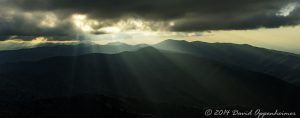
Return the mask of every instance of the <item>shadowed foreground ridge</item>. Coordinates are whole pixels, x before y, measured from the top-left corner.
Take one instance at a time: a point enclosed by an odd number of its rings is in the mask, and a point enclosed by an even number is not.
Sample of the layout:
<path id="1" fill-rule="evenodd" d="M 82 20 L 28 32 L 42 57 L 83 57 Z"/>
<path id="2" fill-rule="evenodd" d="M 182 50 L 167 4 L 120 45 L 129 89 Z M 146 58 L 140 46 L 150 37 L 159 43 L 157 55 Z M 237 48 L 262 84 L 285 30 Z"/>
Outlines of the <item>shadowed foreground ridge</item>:
<path id="1" fill-rule="evenodd" d="M 250 108 L 260 108 L 268 110 L 277 109 L 282 109 L 288 111 L 294 111 L 299 109 L 299 87 L 295 86 L 275 77 L 261 73 L 222 63 L 197 56 L 186 54 L 162 51 L 149 47 L 133 52 L 125 52 L 117 54 L 89 54 L 78 56 L 65 56 L 49 58 L 34 62 L 26 62 L 2 65 L 5 69 L 1 69 L 0 74 L 0 90 L 2 94 L 0 99 L 2 102 L 0 109 L 3 109 L 1 113 L 8 117 L 79 117 L 105 117 L 138 117 L 142 118 L 147 117 L 176 117 L 181 118 L 185 116 L 196 117 L 203 117 L 204 109 L 211 106 L 231 106 L 235 108 L 249 109 Z"/>

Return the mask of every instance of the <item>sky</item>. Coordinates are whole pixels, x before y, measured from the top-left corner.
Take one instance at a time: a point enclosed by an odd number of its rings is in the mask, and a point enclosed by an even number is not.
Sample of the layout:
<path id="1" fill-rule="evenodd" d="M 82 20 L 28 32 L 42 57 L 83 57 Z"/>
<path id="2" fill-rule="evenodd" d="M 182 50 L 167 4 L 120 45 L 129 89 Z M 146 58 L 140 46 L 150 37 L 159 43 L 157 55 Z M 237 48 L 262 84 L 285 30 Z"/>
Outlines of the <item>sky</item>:
<path id="1" fill-rule="evenodd" d="M 75 44 L 81 42 L 92 42 L 102 44 L 115 41 L 124 42 L 132 44 L 145 43 L 152 44 L 157 43 L 166 39 L 174 39 L 192 41 L 220 42 L 244 44 L 244 43 L 256 46 L 292 52 L 300 53 L 300 42 L 299 38 L 300 30 L 300 0 L 197 0 L 98 0 L 0 0 L 0 50 L 17 49 L 24 47 L 32 47 L 43 43 L 60 44 Z"/>

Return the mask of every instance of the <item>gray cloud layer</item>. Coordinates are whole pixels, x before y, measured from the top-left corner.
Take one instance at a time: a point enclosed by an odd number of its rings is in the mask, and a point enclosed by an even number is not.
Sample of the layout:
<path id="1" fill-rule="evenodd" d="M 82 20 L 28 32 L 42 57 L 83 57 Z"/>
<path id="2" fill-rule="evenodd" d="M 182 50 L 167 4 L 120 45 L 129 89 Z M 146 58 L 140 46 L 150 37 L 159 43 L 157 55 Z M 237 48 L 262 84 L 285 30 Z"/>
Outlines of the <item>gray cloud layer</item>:
<path id="1" fill-rule="evenodd" d="M 149 21 L 170 22 L 174 22 L 175 24 L 171 26 L 161 26 L 164 27 L 168 27 L 168 30 L 173 31 L 196 31 L 219 30 L 244 29 L 253 29 L 262 27 L 273 28 L 290 25 L 288 26 L 300 24 L 299 0 L 0 0 L 0 38 L 9 37 L 13 35 L 22 36 L 73 36 L 79 32 L 69 20 L 72 14 L 87 14 L 89 18 L 94 19 L 100 22 L 105 20 L 104 24 L 97 26 L 99 28 L 110 25 L 125 17 L 138 17 Z M 46 13 L 53 13 L 58 19 L 58 24 L 52 27 L 40 25 L 43 20 L 45 20 Z"/>

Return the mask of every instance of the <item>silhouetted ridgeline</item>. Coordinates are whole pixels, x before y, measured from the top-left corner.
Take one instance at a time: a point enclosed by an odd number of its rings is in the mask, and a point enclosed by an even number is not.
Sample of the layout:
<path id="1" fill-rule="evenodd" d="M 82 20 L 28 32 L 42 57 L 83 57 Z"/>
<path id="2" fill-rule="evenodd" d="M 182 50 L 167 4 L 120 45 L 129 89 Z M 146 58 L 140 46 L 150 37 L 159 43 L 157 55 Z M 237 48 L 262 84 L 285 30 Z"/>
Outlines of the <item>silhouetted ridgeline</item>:
<path id="1" fill-rule="evenodd" d="M 239 45 L 241 44 L 219 43 L 207 43 L 198 41 L 194 42 L 181 41 L 171 40 L 167 40 L 154 46 L 159 49 L 182 53 L 189 54 L 203 58 L 220 62 L 228 65 L 232 65 L 236 66 L 257 72 L 264 73 L 281 79 L 290 83 L 296 84 L 296 85 L 300 86 L 300 56 L 295 54 L 267 49 L 255 47 L 245 44 Z"/>
<path id="2" fill-rule="evenodd" d="M 232 65 L 249 70 L 270 75 L 276 77 L 293 84 L 300 86 L 300 56 L 294 54 L 272 50 L 254 47 L 249 45 L 245 45 L 222 43 L 216 43 L 194 42 L 190 42 L 174 40 L 167 40 L 160 43 L 152 46 L 161 50 L 166 50 L 174 52 L 189 54 L 210 60 L 212 60 L 228 65 Z M 41 47 L 30 49 L 26 49 L 11 51 L 0 51 L 0 64 L 20 62 L 29 61 L 36 61 L 38 60 L 56 56 L 76 56 L 84 54 L 97 53 L 115 54 L 126 51 L 135 51 L 144 47 L 147 47 L 147 45 L 130 45 L 119 43 L 113 43 L 106 45 L 83 44 L 77 45 L 69 45 L 49 46 Z"/>
<path id="3" fill-rule="evenodd" d="M 147 47 L 133 52 L 127 52 L 115 54 L 89 54 L 78 56 L 63 56 L 44 59 L 39 61 L 16 63 L 1 65 L 0 74 L 1 107 L 3 116 L 12 117 L 77 117 L 98 117 L 102 116 L 113 117 L 138 117 L 142 118 L 147 117 L 160 118 L 175 117 L 182 118 L 183 116 L 198 117 L 203 117 L 204 109 L 211 106 L 230 106 L 241 109 L 255 108 L 270 109 L 278 108 L 288 111 L 295 111 L 299 109 L 299 87 L 272 76 L 242 68 L 238 66 L 219 62 L 215 60 L 189 54 L 161 51 L 151 47 Z"/>

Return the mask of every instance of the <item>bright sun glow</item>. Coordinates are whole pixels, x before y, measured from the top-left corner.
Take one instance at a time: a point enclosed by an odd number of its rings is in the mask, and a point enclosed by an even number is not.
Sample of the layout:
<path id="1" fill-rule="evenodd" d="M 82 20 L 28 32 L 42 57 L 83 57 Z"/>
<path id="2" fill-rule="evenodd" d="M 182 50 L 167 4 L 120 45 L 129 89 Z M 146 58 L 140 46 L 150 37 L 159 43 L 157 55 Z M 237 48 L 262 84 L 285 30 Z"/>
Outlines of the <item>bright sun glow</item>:
<path id="1" fill-rule="evenodd" d="M 113 27 L 105 27 L 98 30 L 98 31 L 102 32 L 111 33 L 117 33 L 122 31 L 123 30 L 118 27 L 111 26 Z"/>
<path id="2" fill-rule="evenodd" d="M 49 40 L 47 38 L 43 37 L 38 37 L 34 39 L 33 38 L 31 42 L 34 43 L 40 43 L 47 42 Z"/>
<path id="3" fill-rule="evenodd" d="M 84 32 L 90 32 L 94 31 L 93 26 L 98 25 L 99 25 L 98 21 L 94 20 L 88 19 L 86 15 L 79 14 L 76 14 L 72 15 L 72 21 L 76 27 L 80 30 Z"/>

